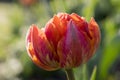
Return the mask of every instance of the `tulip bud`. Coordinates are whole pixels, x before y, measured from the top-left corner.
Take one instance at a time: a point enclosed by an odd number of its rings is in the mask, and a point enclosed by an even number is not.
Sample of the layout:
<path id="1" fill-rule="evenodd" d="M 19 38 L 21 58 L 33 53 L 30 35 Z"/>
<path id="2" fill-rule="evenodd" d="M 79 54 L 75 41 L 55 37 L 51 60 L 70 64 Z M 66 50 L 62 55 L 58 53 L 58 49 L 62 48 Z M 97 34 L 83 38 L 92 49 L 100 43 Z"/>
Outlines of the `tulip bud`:
<path id="1" fill-rule="evenodd" d="M 100 32 L 98 24 L 95 22 L 94 18 L 91 18 L 90 22 L 88 22 L 82 17 L 81 17 L 74 13 L 70 14 L 64 13 L 58 13 L 58 14 L 54 16 L 51 20 L 49 20 L 45 27 L 43 29 L 39 29 L 36 25 L 31 25 L 31 26 L 27 33 L 26 40 L 26 47 L 29 55 L 35 64 L 39 66 L 41 68 L 48 71 L 55 70 L 62 68 L 68 69 L 76 67 L 88 61 L 95 53 L 97 48 L 98 48 L 100 41 Z"/>

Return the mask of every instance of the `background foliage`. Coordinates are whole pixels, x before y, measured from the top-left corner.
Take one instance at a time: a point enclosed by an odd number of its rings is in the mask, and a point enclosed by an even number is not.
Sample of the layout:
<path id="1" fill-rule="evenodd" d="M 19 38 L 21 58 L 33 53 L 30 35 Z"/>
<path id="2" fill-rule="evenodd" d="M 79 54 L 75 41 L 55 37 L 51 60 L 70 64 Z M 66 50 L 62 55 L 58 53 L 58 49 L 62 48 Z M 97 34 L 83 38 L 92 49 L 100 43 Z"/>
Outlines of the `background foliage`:
<path id="1" fill-rule="evenodd" d="M 80 67 L 74 69 L 76 80 L 120 80 L 120 0 L 32 0 L 32 2 L 25 2 L 28 0 L 0 0 L 0 80 L 66 80 L 66 78 L 65 73 L 61 70 L 49 72 L 41 69 L 34 65 L 28 56 L 26 51 L 25 44 L 25 37 L 27 30 L 31 24 L 36 24 L 40 27 L 44 27 L 46 23 L 53 15 L 58 13 L 59 12 L 76 13 L 84 17 L 89 21 L 92 16 L 93 16 L 98 23 L 100 27 L 101 33 L 101 43 L 99 49 L 89 62 L 80 66 Z"/>

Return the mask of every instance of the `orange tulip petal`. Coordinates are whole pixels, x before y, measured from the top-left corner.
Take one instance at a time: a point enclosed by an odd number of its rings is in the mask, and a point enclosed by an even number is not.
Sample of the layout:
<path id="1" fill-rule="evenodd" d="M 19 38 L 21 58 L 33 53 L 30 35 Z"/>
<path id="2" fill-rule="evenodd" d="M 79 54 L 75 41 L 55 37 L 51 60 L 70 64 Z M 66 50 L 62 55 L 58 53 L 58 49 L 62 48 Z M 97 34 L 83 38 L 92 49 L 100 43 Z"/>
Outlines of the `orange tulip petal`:
<path id="1" fill-rule="evenodd" d="M 66 30 L 66 27 L 64 26 L 63 25 L 58 17 L 55 15 L 47 24 L 45 28 L 45 33 L 48 40 L 52 46 L 56 49 L 57 45 L 57 44 L 60 39 L 64 34 Z"/>
<path id="2" fill-rule="evenodd" d="M 91 54 L 88 54 L 88 56 L 86 60 L 86 61 L 90 59 L 93 54 L 95 54 L 96 50 L 98 47 L 100 43 L 101 38 L 99 26 L 98 25 L 94 19 L 95 18 L 91 18 L 91 19 L 88 25 L 89 31 L 91 35 L 92 39 L 90 40 L 91 48 L 90 46 Z"/>
<path id="3" fill-rule="evenodd" d="M 35 52 L 31 41 L 32 41 L 32 37 L 33 27 L 31 27 L 36 25 L 32 25 L 29 30 L 27 34 L 26 44 L 27 43 L 26 49 L 27 47 L 28 55 L 30 56 L 34 63 L 40 67 L 48 69 L 51 69 L 45 65 L 39 60 L 38 60 L 37 56 Z"/>
<path id="4" fill-rule="evenodd" d="M 58 65 L 56 64 L 58 64 L 57 60 L 58 62 L 58 58 L 56 54 L 56 52 L 55 54 L 51 47 L 45 36 L 44 32 L 43 31 L 38 29 L 35 25 L 31 25 L 33 26 L 30 28 L 30 35 L 28 35 L 28 39 L 26 40 L 32 41 L 28 44 L 30 44 L 28 48 L 29 52 L 32 57 L 33 62 L 34 62 L 40 67 L 46 70 L 53 70 L 58 69 Z"/>
<path id="5" fill-rule="evenodd" d="M 56 48 L 58 40 L 59 40 L 60 36 L 59 32 L 58 31 L 53 23 L 48 23 L 46 26 L 45 32 L 46 36 L 50 43 L 53 47 L 54 48 Z"/>
<path id="6" fill-rule="evenodd" d="M 84 19 L 78 15 L 74 13 L 73 13 L 70 15 L 75 22 L 82 22 L 80 23 L 84 22 Z"/>

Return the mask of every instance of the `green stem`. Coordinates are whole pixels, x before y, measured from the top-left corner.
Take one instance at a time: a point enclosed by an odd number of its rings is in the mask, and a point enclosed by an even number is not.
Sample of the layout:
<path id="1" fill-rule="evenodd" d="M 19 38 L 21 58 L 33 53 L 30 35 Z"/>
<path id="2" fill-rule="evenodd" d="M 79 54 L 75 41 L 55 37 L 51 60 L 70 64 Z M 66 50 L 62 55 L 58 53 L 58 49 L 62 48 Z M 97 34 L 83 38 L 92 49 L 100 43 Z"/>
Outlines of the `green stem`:
<path id="1" fill-rule="evenodd" d="M 67 80 L 75 80 L 74 73 L 73 75 L 73 70 L 71 69 L 65 69 L 67 77 Z"/>

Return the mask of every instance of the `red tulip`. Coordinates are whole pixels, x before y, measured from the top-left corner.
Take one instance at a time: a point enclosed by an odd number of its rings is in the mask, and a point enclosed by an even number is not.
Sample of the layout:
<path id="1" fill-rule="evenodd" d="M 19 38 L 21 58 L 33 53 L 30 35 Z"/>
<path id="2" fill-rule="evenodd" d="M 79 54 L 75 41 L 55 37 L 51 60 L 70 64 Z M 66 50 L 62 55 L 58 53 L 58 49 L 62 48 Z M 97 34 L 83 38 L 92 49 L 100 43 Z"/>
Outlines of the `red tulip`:
<path id="1" fill-rule="evenodd" d="M 30 6 L 38 2 L 38 0 L 19 0 L 20 3 L 25 6 Z"/>
<path id="2" fill-rule="evenodd" d="M 65 68 L 67 69 L 71 68 L 76 67 L 87 61 L 92 57 L 99 45 L 100 41 L 100 32 L 98 24 L 95 22 L 94 18 L 91 18 L 90 22 L 86 22 L 86 20 L 82 17 L 81 17 L 74 13 L 70 14 L 64 13 L 60 13 L 56 15 L 50 20 L 49 20 L 45 27 L 46 28 L 39 29 L 36 25 L 32 25 L 29 30 L 28 32 L 26 41 L 27 43 L 26 45 L 28 53 L 31 58 L 35 64 L 36 64 L 43 69 L 51 71 L 52 70 L 56 70 L 61 68 Z"/>

